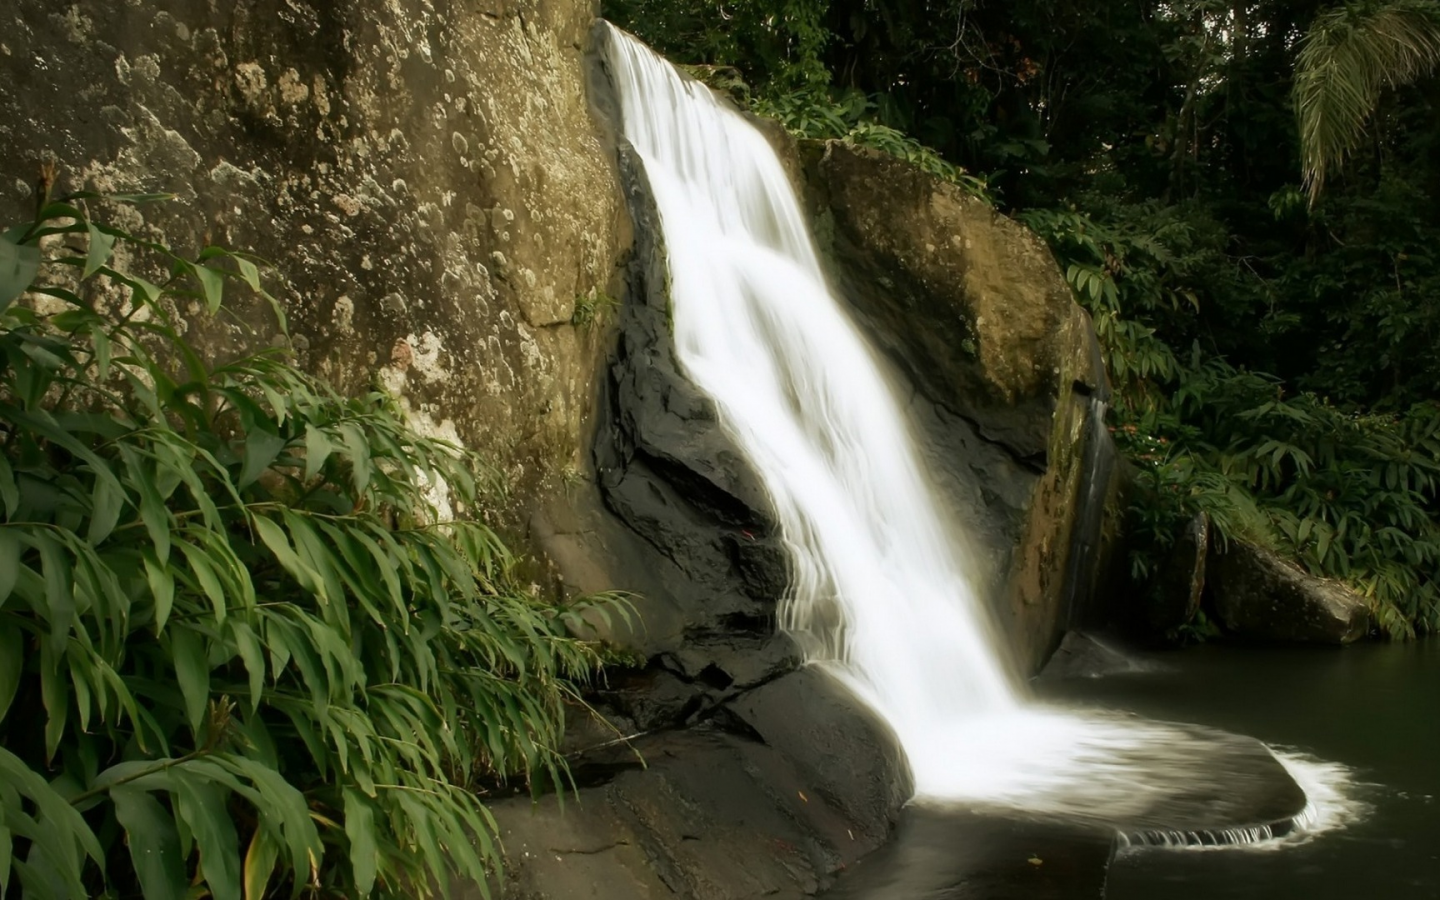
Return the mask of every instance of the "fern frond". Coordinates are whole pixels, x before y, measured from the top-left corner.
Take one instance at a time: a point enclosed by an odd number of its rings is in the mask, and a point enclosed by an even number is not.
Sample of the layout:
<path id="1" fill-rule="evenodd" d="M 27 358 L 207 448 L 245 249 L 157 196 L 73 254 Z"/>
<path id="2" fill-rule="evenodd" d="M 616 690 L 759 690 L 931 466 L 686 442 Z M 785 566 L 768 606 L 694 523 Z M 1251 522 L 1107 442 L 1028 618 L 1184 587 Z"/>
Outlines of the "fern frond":
<path id="1" fill-rule="evenodd" d="M 1365 125 L 1385 88 L 1411 83 L 1440 65 L 1440 3 L 1435 0 L 1391 0 L 1381 3 L 1350 3 L 1321 14 L 1305 35 L 1297 61 L 1293 94 L 1300 134 L 1303 172 L 1312 207 L 1329 176 L 1361 142 Z"/>

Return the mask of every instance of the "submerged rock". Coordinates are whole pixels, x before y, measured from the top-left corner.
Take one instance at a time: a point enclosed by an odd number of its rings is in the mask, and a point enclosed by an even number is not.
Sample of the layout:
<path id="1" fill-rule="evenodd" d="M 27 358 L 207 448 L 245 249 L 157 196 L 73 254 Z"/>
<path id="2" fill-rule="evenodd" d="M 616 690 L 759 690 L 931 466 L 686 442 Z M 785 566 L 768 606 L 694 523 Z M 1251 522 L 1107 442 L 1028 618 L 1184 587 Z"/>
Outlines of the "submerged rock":
<path id="1" fill-rule="evenodd" d="M 911 898 L 976 898 L 980 900 L 1100 900 L 1104 897 L 1107 871 L 1114 852 L 1115 832 L 1109 828 L 1040 821 L 1019 812 L 977 812 L 916 807 L 908 809 L 893 841 L 842 875 L 834 888 L 823 895 L 824 900 L 907 900 Z"/>
<path id="2" fill-rule="evenodd" d="M 1212 551 L 1209 566 L 1213 602 L 1225 629 L 1242 637 L 1266 640 L 1348 644 L 1367 634 L 1370 616 L 1366 600 L 1338 583 L 1307 574 L 1297 566 L 1260 547 L 1241 541 L 1231 541 L 1226 551 Z"/>
<path id="3" fill-rule="evenodd" d="M 1124 652 L 1092 634 L 1078 631 L 1072 631 L 1067 633 L 1061 644 L 1038 677 L 1042 679 L 1053 680 L 1080 678 L 1099 678 L 1111 675 L 1155 671 L 1155 666 L 1128 656 Z"/>

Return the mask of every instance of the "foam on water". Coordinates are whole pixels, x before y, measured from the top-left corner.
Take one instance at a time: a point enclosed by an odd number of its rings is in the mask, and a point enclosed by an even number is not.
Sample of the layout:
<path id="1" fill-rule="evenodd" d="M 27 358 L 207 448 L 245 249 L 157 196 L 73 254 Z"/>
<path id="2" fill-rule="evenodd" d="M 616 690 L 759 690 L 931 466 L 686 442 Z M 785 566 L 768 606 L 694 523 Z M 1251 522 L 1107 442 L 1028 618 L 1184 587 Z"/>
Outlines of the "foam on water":
<path id="1" fill-rule="evenodd" d="M 809 661 L 824 665 L 893 728 L 912 768 L 917 796 L 927 801 L 1002 805 L 1067 815 L 1117 814 L 1151 805 L 1166 767 L 1172 780 L 1194 768 L 1195 747 L 1185 728 L 1129 718 L 1082 715 L 1027 706 L 1006 664 L 1006 654 L 970 577 L 962 534 L 937 505 L 897 397 L 874 353 L 826 284 L 808 227 L 780 161 L 762 134 L 701 84 L 687 78 L 624 32 L 609 28 L 604 52 L 621 107 L 622 130 L 643 166 L 661 221 L 668 258 L 675 348 L 686 375 L 713 400 L 723 425 L 758 472 L 774 506 L 791 561 L 791 589 L 781 608 L 781 625 L 799 641 Z"/>

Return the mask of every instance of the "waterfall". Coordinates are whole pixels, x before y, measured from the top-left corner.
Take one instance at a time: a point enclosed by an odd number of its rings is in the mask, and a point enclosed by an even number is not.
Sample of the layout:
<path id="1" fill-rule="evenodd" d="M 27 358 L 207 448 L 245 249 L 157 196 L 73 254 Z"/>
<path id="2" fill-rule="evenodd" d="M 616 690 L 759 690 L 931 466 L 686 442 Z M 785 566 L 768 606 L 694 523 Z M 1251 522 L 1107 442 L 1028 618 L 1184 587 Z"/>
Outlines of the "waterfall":
<path id="1" fill-rule="evenodd" d="M 620 106 L 622 132 L 643 165 L 666 239 L 675 351 L 686 376 L 714 401 L 722 424 L 763 480 L 791 558 L 792 583 L 779 618 L 812 663 L 824 666 L 891 725 L 910 763 L 918 799 L 1013 806 L 1091 819 L 1146 823 L 1159 801 L 1177 793 L 1193 796 L 1217 768 L 1192 729 L 1113 715 L 1081 715 L 1028 705 L 967 567 L 962 538 L 927 480 L 906 416 L 875 352 L 828 288 L 800 204 L 775 152 L 761 133 L 702 84 L 686 77 L 630 36 L 610 27 L 604 51 Z"/>
<path id="2" fill-rule="evenodd" d="M 617 32 L 610 59 L 620 98 L 624 133 L 642 161 L 662 220 L 668 252 L 676 354 L 687 376 L 714 400 L 725 425 L 767 487 L 793 562 L 793 585 L 781 611 L 782 625 L 798 639 L 810 660 L 825 663 L 889 722 L 907 749 L 922 742 L 932 722 L 1015 708 L 1017 700 L 994 635 L 957 551 L 959 541 L 934 501 L 903 413 L 876 357 L 827 285 L 801 208 L 775 152 L 759 132 L 700 83 L 685 79 L 645 47 Z M 923 792 L 933 779 L 915 765 L 916 788 Z"/>

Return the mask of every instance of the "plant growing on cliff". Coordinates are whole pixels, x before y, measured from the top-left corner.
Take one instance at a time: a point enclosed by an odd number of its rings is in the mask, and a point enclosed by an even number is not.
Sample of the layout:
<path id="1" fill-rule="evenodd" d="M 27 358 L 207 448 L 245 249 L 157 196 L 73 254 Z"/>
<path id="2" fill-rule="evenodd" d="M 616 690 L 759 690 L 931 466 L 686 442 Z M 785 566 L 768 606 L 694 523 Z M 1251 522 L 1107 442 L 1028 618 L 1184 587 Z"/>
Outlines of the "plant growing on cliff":
<path id="1" fill-rule="evenodd" d="M 510 553 L 492 530 L 472 519 L 495 484 L 484 465 L 459 447 L 414 432 L 382 393 L 346 398 L 300 371 L 273 350 L 213 365 L 182 337 L 175 304 L 198 303 L 214 314 L 231 288 L 268 301 L 255 259 L 211 247 L 191 260 L 92 220 L 84 195 L 42 204 L 36 219 L 0 237 L 0 896 L 254 899 L 269 895 L 380 896 L 447 894 L 453 876 L 483 884 L 499 865 L 493 823 L 474 789 L 517 775 L 537 787 L 565 776 L 557 747 L 568 704 L 600 665 L 596 646 L 568 635 L 588 606 L 613 606 L 605 596 L 552 607 L 515 584 Z"/>
<path id="2" fill-rule="evenodd" d="M 796 137 L 822 140 L 837 139 L 856 146 L 872 149 L 909 162 L 932 176 L 960 187 L 970 194 L 992 205 L 996 203 L 985 177 L 977 176 L 946 160 L 935 150 L 902 131 L 877 121 L 873 103 L 863 95 L 852 92 L 835 101 L 824 87 L 813 86 L 794 91 L 759 95 L 751 98 L 749 105 L 755 113 L 776 119 Z"/>

